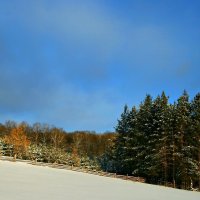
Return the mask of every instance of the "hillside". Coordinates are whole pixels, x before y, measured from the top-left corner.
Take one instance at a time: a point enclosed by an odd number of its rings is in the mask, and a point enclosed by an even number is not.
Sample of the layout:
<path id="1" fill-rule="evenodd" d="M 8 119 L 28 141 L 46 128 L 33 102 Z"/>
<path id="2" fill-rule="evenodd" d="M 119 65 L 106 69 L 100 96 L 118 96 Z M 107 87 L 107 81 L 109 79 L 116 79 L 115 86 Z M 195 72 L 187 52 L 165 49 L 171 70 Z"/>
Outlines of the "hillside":
<path id="1" fill-rule="evenodd" d="M 61 170 L 44 167 L 34 166 L 19 162 L 0 161 L 0 175 L 1 179 L 0 184 L 0 191 L 1 199 L 10 200 L 25 200 L 29 199 L 31 200 L 35 199 L 40 200 L 62 200 L 66 199 L 81 200 L 100 200 L 104 199 L 115 200 L 123 200 L 121 199 L 131 200 L 135 199 L 140 200 L 169 200 L 196 200 L 200 199 L 200 193 L 187 191 L 140 183 L 136 183 L 122 180 L 98 176 L 77 172 L 66 170 Z"/>

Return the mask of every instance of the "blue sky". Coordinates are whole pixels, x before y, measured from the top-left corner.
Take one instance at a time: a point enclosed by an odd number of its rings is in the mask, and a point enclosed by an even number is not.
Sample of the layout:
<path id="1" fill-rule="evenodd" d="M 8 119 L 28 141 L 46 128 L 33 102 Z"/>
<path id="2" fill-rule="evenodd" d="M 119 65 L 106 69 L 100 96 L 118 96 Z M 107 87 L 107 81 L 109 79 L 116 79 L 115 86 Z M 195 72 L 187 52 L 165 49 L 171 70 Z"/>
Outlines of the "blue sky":
<path id="1" fill-rule="evenodd" d="M 67 131 L 80 130 L 87 130 L 100 132 L 113 131 L 125 103 L 130 106 L 137 105 L 142 101 L 147 93 L 155 97 L 164 90 L 169 97 L 171 102 L 175 101 L 182 93 L 185 88 L 192 98 L 200 89 L 200 11 L 200 1 L 196 0 L 98 0 L 59 0 L 55 1 L 39 0 L 30 1 L 24 0 L 0 0 L 0 122 L 5 122 L 6 120 L 25 121 L 29 123 L 39 122 L 62 127 Z"/>

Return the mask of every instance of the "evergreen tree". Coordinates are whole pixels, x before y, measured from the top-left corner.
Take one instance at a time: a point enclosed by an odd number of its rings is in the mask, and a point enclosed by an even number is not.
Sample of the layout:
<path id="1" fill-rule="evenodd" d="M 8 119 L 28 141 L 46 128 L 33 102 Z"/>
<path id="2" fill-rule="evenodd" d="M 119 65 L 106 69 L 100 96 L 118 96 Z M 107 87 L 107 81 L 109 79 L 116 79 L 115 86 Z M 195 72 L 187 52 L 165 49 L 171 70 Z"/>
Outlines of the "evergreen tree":
<path id="1" fill-rule="evenodd" d="M 137 109 L 134 107 L 133 107 L 128 116 L 128 133 L 126 139 L 126 153 L 124 163 L 126 169 L 126 173 L 129 174 L 137 173 L 138 169 L 137 168 L 137 158 L 139 146 L 139 134 L 137 126 Z"/>
<path id="2" fill-rule="evenodd" d="M 151 138 L 153 120 L 152 115 L 152 98 L 150 95 L 146 95 L 145 101 L 140 104 L 137 120 L 138 122 L 138 130 L 140 134 L 139 140 L 138 153 L 138 165 L 138 174 L 140 174 L 142 176 L 149 177 L 149 169 L 151 166 L 151 151 L 150 136 Z"/>
<path id="3" fill-rule="evenodd" d="M 189 137 L 189 133 L 190 113 L 190 109 L 189 96 L 186 91 L 184 91 L 182 96 L 179 98 L 175 108 L 175 138 L 174 136 L 175 141 L 175 145 L 177 149 L 175 154 L 176 166 L 176 178 L 180 187 L 185 188 L 187 187 L 187 183 L 190 182 L 190 178 L 188 172 L 188 156 L 190 149 L 186 148 L 188 147 L 187 138 Z"/>
<path id="4" fill-rule="evenodd" d="M 199 189 L 200 189 L 200 93 L 198 93 L 194 98 L 192 102 L 191 103 L 191 133 L 192 137 L 190 139 L 190 143 L 192 151 L 192 158 L 191 163 L 192 167 L 190 171 L 192 176 L 194 180 L 197 180 Z"/>
<path id="5" fill-rule="evenodd" d="M 145 177 L 148 182 L 155 183 L 161 182 L 167 184 L 168 182 L 173 183 L 173 187 L 179 187 L 187 189 L 198 186 L 200 187 L 200 94 L 197 94 L 191 104 L 189 101 L 189 96 L 185 90 L 183 93 L 173 105 L 168 103 L 168 98 L 164 92 L 153 101 L 150 95 L 146 96 L 144 101 L 140 105 L 138 111 L 134 106 L 130 112 L 127 106 L 124 107 L 124 112 L 123 112 L 116 128 L 117 133 L 118 133 L 112 153 L 114 156 L 109 157 L 115 160 L 115 168 L 117 172 L 131 174 Z"/>
<path id="6" fill-rule="evenodd" d="M 118 120 L 118 124 L 116 127 L 116 131 L 118 135 L 117 134 L 115 145 L 115 149 L 114 158 L 116 162 L 116 172 L 125 173 L 127 172 L 125 163 L 127 152 L 127 143 L 129 131 L 129 125 L 128 120 L 130 111 L 129 110 L 127 105 L 125 105 L 124 110 L 125 111 L 121 114 L 121 118 L 122 119 Z"/>
<path id="7" fill-rule="evenodd" d="M 169 181 L 173 183 L 173 186 L 175 189 L 176 185 L 176 159 L 177 147 L 175 141 L 176 136 L 175 129 L 176 120 L 175 115 L 175 109 L 176 105 L 174 102 L 173 106 L 171 103 L 169 106 L 169 139 L 169 161 L 168 159 L 169 165 Z"/>
<path id="8" fill-rule="evenodd" d="M 150 138 L 151 150 L 151 155 L 150 153 L 151 161 L 151 166 L 149 169 L 149 174 L 152 176 L 157 177 L 162 182 L 166 183 L 168 180 L 169 160 L 170 154 L 169 145 L 170 139 L 169 135 L 170 129 L 170 112 L 168 102 L 168 96 L 167 98 L 165 94 L 163 91 L 162 95 L 157 97 L 153 103 L 152 111 L 153 123 L 152 133 Z"/>

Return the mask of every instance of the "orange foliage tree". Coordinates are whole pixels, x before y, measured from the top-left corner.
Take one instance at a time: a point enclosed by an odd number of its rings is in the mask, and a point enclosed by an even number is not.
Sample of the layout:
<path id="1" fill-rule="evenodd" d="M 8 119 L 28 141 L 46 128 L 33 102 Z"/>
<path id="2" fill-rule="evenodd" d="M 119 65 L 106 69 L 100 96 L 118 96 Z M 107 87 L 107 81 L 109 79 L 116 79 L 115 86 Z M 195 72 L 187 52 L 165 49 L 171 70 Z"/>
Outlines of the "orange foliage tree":
<path id="1" fill-rule="evenodd" d="M 78 155 L 78 151 L 76 147 L 73 147 L 72 152 L 71 160 L 72 158 L 72 163 L 75 167 L 79 167 L 80 165 L 80 156 Z"/>
<path id="2" fill-rule="evenodd" d="M 12 129 L 11 130 L 9 135 L 5 136 L 5 138 L 4 140 L 7 144 L 12 146 L 13 148 L 14 157 L 19 156 L 21 157 L 27 153 L 27 148 L 29 147 L 30 143 L 30 142 L 26 135 L 26 131 L 25 128 L 27 128 L 23 125 L 18 125 L 18 126 Z"/>

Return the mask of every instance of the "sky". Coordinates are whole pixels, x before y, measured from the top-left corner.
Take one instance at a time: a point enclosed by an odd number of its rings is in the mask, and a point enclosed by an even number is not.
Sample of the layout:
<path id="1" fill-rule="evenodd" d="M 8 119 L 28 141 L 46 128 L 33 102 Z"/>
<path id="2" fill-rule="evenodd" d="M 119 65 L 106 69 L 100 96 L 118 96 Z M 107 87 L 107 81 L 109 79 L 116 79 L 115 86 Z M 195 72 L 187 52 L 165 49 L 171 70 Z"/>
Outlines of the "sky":
<path id="1" fill-rule="evenodd" d="M 46 123 L 60 127 L 67 131 L 86 130 L 100 132 L 113 131 L 126 103 L 130 107 L 139 105 L 144 99 L 147 94 L 151 94 L 154 98 L 163 91 L 170 97 L 170 102 L 176 101 L 186 88 L 191 98 L 200 91 L 200 6 L 200 0 L 83 0 L 36 0 L 32 1 L 22 0 L 0 0 L 0 122 L 3 123 L 8 120 L 13 120 L 17 122 L 25 121 L 31 124 L 37 122 Z"/>

